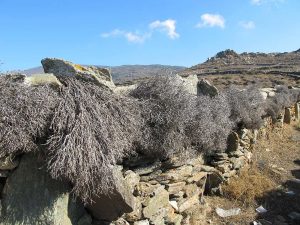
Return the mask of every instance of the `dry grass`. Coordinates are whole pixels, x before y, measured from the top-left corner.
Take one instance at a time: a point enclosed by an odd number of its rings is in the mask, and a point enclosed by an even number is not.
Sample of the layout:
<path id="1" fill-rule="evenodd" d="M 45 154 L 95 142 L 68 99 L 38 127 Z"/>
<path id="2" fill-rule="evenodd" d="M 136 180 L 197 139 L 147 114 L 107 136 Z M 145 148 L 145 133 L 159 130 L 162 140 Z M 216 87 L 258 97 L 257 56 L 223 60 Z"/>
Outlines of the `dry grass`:
<path id="1" fill-rule="evenodd" d="M 269 177 L 267 174 L 257 169 L 257 168 L 253 166 L 249 169 L 244 169 L 240 172 L 239 176 L 234 178 L 230 180 L 228 184 L 223 186 L 224 196 L 232 200 L 236 201 L 240 201 L 244 204 L 248 205 L 252 205 L 256 204 L 256 200 L 262 197 L 276 186 L 274 182 Z"/>

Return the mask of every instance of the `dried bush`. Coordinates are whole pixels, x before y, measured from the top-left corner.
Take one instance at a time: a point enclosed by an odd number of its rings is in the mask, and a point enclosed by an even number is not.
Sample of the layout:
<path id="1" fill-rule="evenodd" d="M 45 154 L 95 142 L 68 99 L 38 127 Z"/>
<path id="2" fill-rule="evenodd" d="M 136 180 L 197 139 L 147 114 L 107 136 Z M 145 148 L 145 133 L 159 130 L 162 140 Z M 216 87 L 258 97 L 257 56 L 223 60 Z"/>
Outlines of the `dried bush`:
<path id="1" fill-rule="evenodd" d="M 244 127 L 250 129 L 258 129 L 262 126 L 263 122 L 262 118 L 265 114 L 265 102 L 263 98 L 258 89 L 253 87 L 249 87 L 246 89 L 240 90 L 233 86 L 230 86 L 224 93 L 230 105 L 231 111 L 230 119 L 235 123 L 237 127 Z"/>
<path id="2" fill-rule="evenodd" d="M 110 91 L 93 84 L 71 78 L 64 78 L 63 82 L 65 85 L 61 90 L 61 99 L 59 104 L 55 111 L 51 126 L 51 130 L 52 134 L 48 140 L 49 156 L 48 168 L 53 178 L 65 178 L 72 182 L 74 193 L 87 203 L 92 197 L 101 193 L 109 194 L 117 178 L 112 175 L 112 167 L 123 159 L 122 158 L 131 154 L 134 147 L 134 142 L 139 140 L 139 129 L 141 122 L 137 105 L 137 102 L 128 98 L 123 98 L 114 94 Z"/>
<path id="3" fill-rule="evenodd" d="M 222 94 L 212 98 L 208 96 L 198 96 L 197 95 L 195 109 L 191 111 L 194 112 L 193 118 L 187 125 L 186 134 L 191 142 L 191 145 L 195 146 L 197 150 L 202 152 L 209 153 L 216 151 L 218 152 L 226 150 L 227 144 L 227 140 L 228 136 L 232 131 L 235 124 L 229 118 L 231 111 L 226 97 Z"/>
<path id="4" fill-rule="evenodd" d="M 47 134 L 53 111 L 59 100 L 58 94 L 48 86 L 40 86 L 32 87 L 23 84 L 24 76 L 20 75 L 4 75 L 0 77 L 0 125 L 0 157 L 10 154 L 17 154 L 17 153 L 33 151 L 37 149 L 39 140 L 45 137 Z"/>
<path id="5" fill-rule="evenodd" d="M 190 94 L 184 89 L 182 80 L 174 76 L 157 76 L 140 83 L 137 88 L 131 91 L 130 95 L 140 100 L 142 115 L 145 121 L 142 133 L 141 148 L 144 154 L 155 156 L 161 158 L 166 158 L 178 152 L 184 151 L 187 149 L 189 142 L 185 134 L 186 124 L 192 119 L 194 107 L 191 105 L 195 104 L 195 97 Z"/>
<path id="6" fill-rule="evenodd" d="M 278 116 L 282 111 L 285 107 L 289 107 L 300 100 L 300 91 L 297 89 L 289 89 L 288 87 L 284 86 L 280 86 L 276 88 L 276 92 L 277 92 L 275 96 L 271 97 L 266 100 L 265 109 L 267 115 L 271 116 L 273 120 L 276 120 Z"/>
<path id="7" fill-rule="evenodd" d="M 254 166 L 249 169 L 245 169 L 240 172 L 239 176 L 234 178 L 230 180 L 228 184 L 222 187 L 224 194 L 224 196 L 230 199 L 237 200 L 242 202 L 247 205 L 251 205 L 255 204 L 255 201 L 263 196 L 275 187 L 275 183 L 269 177 L 266 173 L 264 173 Z"/>

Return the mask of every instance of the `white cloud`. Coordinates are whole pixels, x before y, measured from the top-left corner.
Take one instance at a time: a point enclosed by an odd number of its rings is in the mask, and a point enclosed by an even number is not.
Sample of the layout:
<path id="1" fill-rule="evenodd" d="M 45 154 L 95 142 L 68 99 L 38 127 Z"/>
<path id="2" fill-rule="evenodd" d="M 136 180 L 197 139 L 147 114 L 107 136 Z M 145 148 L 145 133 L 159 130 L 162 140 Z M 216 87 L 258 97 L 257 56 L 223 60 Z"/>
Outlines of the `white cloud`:
<path id="1" fill-rule="evenodd" d="M 126 38 L 128 42 L 137 43 L 143 43 L 146 39 L 150 37 L 151 34 L 148 33 L 144 34 L 138 34 L 136 31 L 135 33 L 121 30 L 117 29 L 114 30 L 108 33 L 103 33 L 102 32 L 101 37 L 105 38 L 114 37 L 122 37 Z"/>
<path id="2" fill-rule="evenodd" d="M 157 20 L 151 23 L 150 24 L 149 26 L 151 30 L 159 29 L 160 30 L 167 33 L 168 37 L 172 38 L 170 39 L 175 39 L 179 37 L 180 36 L 176 31 L 176 21 L 171 19 L 168 19 L 164 21 Z"/>
<path id="3" fill-rule="evenodd" d="M 240 20 L 239 25 L 245 29 L 250 29 L 248 30 L 253 29 L 255 28 L 255 23 L 252 21 L 241 21 Z"/>
<path id="4" fill-rule="evenodd" d="M 164 21 L 157 20 L 149 24 L 148 31 L 144 33 L 127 31 L 118 29 L 114 29 L 113 31 L 106 33 L 102 33 L 101 36 L 103 38 L 120 37 L 125 38 L 128 42 L 137 43 L 144 43 L 145 41 L 146 40 L 151 38 L 153 32 L 157 30 L 166 33 L 169 38 L 174 39 L 178 38 L 180 36 L 176 31 L 176 21 L 171 19 L 168 19 Z"/>
<path id="5" fill-rule="evenodd" d="M 202 15 L 201 16 L 201 22 L 196 25 L 196 27 L 200 28 L 205 27 L 216 27 L 225 28 L 225 20 L 222 15 L 216 14 L 211 14 L 207 13 Z"/>
<path id="6" fill-rule="evenodd" d="M 260 5 L 261 4 L 263 0 L 251 0 L 251 3 L 254 5 Z"/>
<path id="7" fill-rule="evenodd" d="M 250 0 L 251 4 L 256 5 L 261 5 L 265 3 L 273 3 L 277 4 L 279 3 L 283 3 L 286 1 L 284 0 Z"/>

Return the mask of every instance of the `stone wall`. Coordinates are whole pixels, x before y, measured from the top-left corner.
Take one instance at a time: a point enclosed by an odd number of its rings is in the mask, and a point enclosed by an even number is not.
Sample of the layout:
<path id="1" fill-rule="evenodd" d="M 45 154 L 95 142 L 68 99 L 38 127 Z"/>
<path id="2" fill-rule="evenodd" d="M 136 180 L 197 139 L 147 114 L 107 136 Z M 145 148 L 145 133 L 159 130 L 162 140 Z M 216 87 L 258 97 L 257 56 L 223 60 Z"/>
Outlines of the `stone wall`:
<path id="1" fill-rule="evenodd" d="M 74 199 L 70 192 L 71 186 L 68 182 L 54 180 L 50 178 L 44 166 L 45 162 L 41 155 L 29 154 L 16 157 L 9 156 L 0 159 L 0 225 L 21 224 L 45 224 L 66 225 L 70 224 L 85 225 L 93 224 L 98 225 L 108 224 L 115 225 L 162 225 L 166 224 L 183 225 L 193 224 L 196 216 L 198 221 L 205 220 L 205 194 L 222 194 L 221 184 L 238 175 L 240 170 L 251 162 L 253 146 L 259 138 L 263 138 L 272 130 L 279 130 L 283 128 L 283 123 L 287 123 L 300 118 L 300 103 L 285 109 L 276 121 L 266 117 L 264 125 L 260 130 L 251 130 L 243 129 L 231 133 L 228 139 L 228 150 L 223 153 L 218 153 L 208 156 L 198 155 L 191 159 L 183 156 L 174 156 L 170 159 L 162 161 L 149 159 L 139 156 L 113 168 L 119 180 L 110 196 L 97 196 L 93 202 L 85 206 L 79 201 Z M 56 71 L 52 69 L 53 60 L 47 59 L 43 64 L 50 73 L 67 73 L 71 75 L 80 77 L 93 74 L 85 79 L 91 80 L 116 92 L 125 93 L 129 88 L 115 88 L 107 71 L 77 66 L 68 62 L 62 62 L 57 60 L 53 62 L 62 64 L 62 70 Z M 189 78 L 183 78 L 187 90 L 195 95 L 199 90 L 199 86 L 205 86 L 206 93 L 212 96 L 218 94 L 218 90 L 205 81 L 198 82 L 194 76 Z M 46 83 L 50 83 L 58 87 L 63 84 L 52 75 L 48 75 L 51 79 L 44 80 L 37 76 L 26 80 L 27 85 L 38 85 Z M 261 89 L 262 95 L 266 98 L 274 96 L 274 89 Z"/>

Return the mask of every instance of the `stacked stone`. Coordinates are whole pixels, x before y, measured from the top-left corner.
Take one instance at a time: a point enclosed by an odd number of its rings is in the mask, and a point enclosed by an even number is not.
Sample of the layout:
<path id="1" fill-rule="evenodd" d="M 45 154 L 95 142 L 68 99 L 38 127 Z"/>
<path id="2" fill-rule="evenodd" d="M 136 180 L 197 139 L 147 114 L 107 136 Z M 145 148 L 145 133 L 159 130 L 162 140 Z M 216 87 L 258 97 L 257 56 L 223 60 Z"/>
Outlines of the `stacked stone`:
<path id="1" fill-rule="evenodd" d="M 199 206 L 203 200 L 203 195 L 205 187 L 207 175 L 207 166 L 204 166 L 202 157 L 201 156 L 195 159 L 187 161 L 180 161 L 180 159 L 175 157 L 170 160 L 163 162 L 158 161 L 147 165 L 134 167 L 131 163 L 131 168 L 123 171 L 124 176 L 127 183 L 133 190 L 133 194 L 135 197 L 135 202 L 133 212 L 124 214 L 122 217 L 111 224 L 120 224 L 120 220 L 124 224 L 132 224 L 136 225 L 147 224 L 153 224 L 158 225 L 169 224 L 180 225 L 184 220 L 187 225 L 190 217 L 189 213 L 188 213 L 191 208 Z M 141 159 L 136 162 L 141 162 Z"/>
<path id="2" fill-rule="evenodd" d="M 228 141 L 228 149 L 226 153 L 217 153 L 213 155 L 212 159 L 211 164 L 217 171 L 217 177 L 216 175 L 216 171 L 213 175 L 212 173 L 208 175 L 208 179 L 207 190 L 211 193 L 221 193 L 220 186 L 221 183 L 228 180 L 231 177 L 235 176 L 242 167 L 250 162 L 252 156 L 251 149 L 256 140 L 256 131 L 252 131 L 245 129 L 241 129 L 238 133 L 234 132 L 229 136 Z"/>

